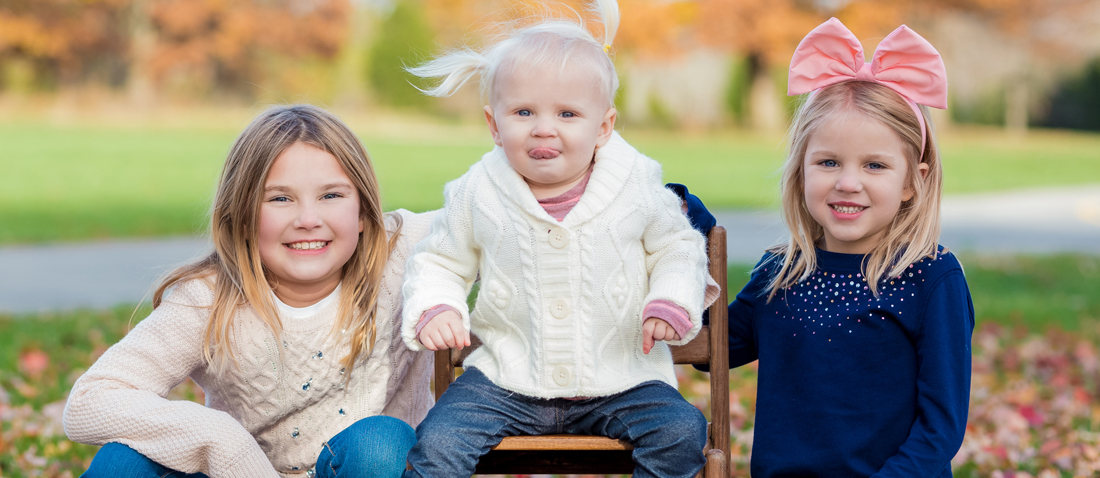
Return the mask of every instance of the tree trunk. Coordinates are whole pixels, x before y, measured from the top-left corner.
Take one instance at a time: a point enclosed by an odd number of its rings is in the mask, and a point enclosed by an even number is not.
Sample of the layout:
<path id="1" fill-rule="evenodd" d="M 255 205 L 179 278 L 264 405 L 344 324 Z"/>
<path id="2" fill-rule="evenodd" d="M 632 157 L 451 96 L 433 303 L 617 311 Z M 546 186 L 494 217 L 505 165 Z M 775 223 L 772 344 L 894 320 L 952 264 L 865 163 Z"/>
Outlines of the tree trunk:
<path id="1" fill-rule="evenodd" d="M 150 21 L 148 0 L 132 0 L 129 25 L 130 46 L 129 69 L 126 88 L 129 99 L 133 105 L 142 108 L 151 106 L 155 98 L 155 93 L 149 67 L 154 51 L 156 39 Z"/>
<path id="2" fill-rule="evenodd" d="M 783 129 L 785 121 L 782 103 L 774 81 L 771 76 L 765 68 L 754 68 L 749 98 L 749 107 L 751 118 L 751 124 L 754 129 L 761 131 L 779 131 Z"/>
<path id="3" fill-rule="evenodd" d="M 1026 134 L 1028 127 L 1028 89 L 1026 77 L 1021 75 L 1009 79 L 1006 89 L 1005 106 L 1005 124 L 1007 132 L 1012 135 L 1022 135 Z"/>

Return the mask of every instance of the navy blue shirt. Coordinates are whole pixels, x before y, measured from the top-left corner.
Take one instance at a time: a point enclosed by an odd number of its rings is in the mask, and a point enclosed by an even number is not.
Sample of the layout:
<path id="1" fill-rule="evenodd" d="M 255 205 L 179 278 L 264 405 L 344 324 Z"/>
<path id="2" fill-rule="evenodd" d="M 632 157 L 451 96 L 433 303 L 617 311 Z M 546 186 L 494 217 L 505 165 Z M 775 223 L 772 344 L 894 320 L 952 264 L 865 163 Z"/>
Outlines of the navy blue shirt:
<path id="1" fill-rule="evenodd" d="M 911 265 L 901 276 L 884 280 L 875 299 L 860 270 L 864 255 L 832 253 L 817 249 L 818 269 L 805 281 L 778 291 L 769 303 L 766 288 L 781 258 L 766 253 L 746 286 L 728 307 L 730 368 L 759 360 L 757 403 L 751 470 L 752 477 L 951 477 L 950 461 L 961 446 L 967 421 L 974 311 L 962 268 L 952 253 L 941 253 Z"/>

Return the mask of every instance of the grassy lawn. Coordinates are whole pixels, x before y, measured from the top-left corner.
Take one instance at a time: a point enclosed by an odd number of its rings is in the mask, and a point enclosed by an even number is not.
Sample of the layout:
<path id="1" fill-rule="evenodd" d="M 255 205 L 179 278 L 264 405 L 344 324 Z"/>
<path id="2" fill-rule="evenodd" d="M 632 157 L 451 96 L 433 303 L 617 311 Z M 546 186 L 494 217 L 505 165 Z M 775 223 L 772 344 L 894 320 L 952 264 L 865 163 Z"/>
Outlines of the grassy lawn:
<path id="1" fill-rule="evenodd" d="M 203 232 L 215 182 L 227 150 L 241 127 L 234 122 L 216 121 L 209 125 L 157 126 L 109 126 L 84 121 L 62 126 L 33 121 L 20 123 L 0 122 L 0 171 L 0 244 L 79 240 L 115 237 L 185 235 Z M 663 164 L 667 181 L 685 183 L 712 208 L 772 208 L 776 201 L 779 167 L 785 150 L 781 137 L 736 131 L 690 134 L 627 128 L 622 134 L 634 145 Z M 1100 182 L 1100 135 L 1036 131 L 1021 139 L 1006 138 L 1000 130 L 955 130 L 943 136 L 947 194 Z M 423 211 L 441 206 L 444 182 L 459 176 L 491 146 L 486 130 L 475 125 L 412 125 L 397 132 L 371 123 L 348 120 L 370 150 L 381 181 L 385 206 Z"/>
<path id="2" fill-rule="evenodd" d="M 1046 422 L 1033 425 L 1021 440 L 1039 440 L 1047 454 L 1063 453 L 1063 448 L 1045 444 L 1056 435 L 1063 443 L 1096 444 L 1096 439 L 1072 442 L 1071 433 L 1095 433 L 1100 427 L 1100 406 L 1067 409 L 1066 402 L 1054 400 L 1066 392 L 1087 402 L 1098 392 L 1100 374 L 1094 367 L 1100 329 L 1100 295 L 1088 292 L 1100 290 L 1100 258 L 1068 255 L 1038 258 L 962 258 L 975 304 L 979 330 L 975 338 L 975 376 L 970 433 L 1004 434 L 1000 427 L 1006 413 L 1044 413 Z M 74 382 L 108 346 L 122 338 L 131 325 L 148 314 L 148 307 L 121 306 L 111 310 L 73 312 L 15 317 L 0 317 L 0 476 L 76 476 L 87 466 L 97 447 L 67 441 L 59 425 L 64 399 Z M 731 373 L 734 456 L 738 469 L 746 471 L 755 402 L 755 367 L 746 366 Z M 969 436 L 963 454 L 970 453 L 956 465 L 959 476 L 988 476 L 990 463 L 998 463 L 998 457 Z M 690 401 L 704 407 L 707 399 L 704 375 L 687 369 L 680 369 L 681 390 Z M 747 281 L 750 265 L 732 266 L 729 271 L 731 296 Z M 172 399 L 201 400 L 201 390 L 190 381 L 172 390 Z M 1031 458 L 1012 465 L 1031 472 L 1057 460 L 1033 453 Z M 1065 418 L 1065 413 L 1076 413 L 1071 421 Z M 1033 391 L 1022 395 L 1022 387 Z"/>
<path id="3" fill-rule="evenodd" d="M 1039 333 L 1051 329 L 1076 332 L 1100 322 L 1100 267 L 1100 257 L 1075 255 L 985 257 L 963 254 L 958 259 L 963 264 L 975 309 L 977 323 L 991 322 Z M 752 265 L 732 265 L 728 271 L 730 300 L 748 281 Z"/>

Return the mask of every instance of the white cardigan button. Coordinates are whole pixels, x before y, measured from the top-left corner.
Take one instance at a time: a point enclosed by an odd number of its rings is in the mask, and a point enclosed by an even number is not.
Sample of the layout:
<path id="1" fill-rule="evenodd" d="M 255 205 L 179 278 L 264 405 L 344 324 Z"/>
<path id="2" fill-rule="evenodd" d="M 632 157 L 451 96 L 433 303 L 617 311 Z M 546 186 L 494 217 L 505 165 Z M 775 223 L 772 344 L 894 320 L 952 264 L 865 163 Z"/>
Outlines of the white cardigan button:
<path id="1" fill-rule="evenodd" d="M 567 247 L 569 243 L 569 233 L 563 228 L 559 227 L 555 227 L 549 231 L 549 243 L 554 247 L 559 249 Z"/>
<path id="2" fill-rule="evenodd" d="M 556 384 L 563 387 L 569 385 L 572 379 L 572 375 L 569 369 L 563 365 L 559 365 L 554 368 L 552 372 L 553 379 Z"/>
<path id="3" fill-rule="evenodd" d="M 571 312 L 571 307 L 568 300 L 559 298 L 560 299 L 555 299 L 550 302 L 550 312 L 553 317 L 560 319 L 566 318 Z"/>

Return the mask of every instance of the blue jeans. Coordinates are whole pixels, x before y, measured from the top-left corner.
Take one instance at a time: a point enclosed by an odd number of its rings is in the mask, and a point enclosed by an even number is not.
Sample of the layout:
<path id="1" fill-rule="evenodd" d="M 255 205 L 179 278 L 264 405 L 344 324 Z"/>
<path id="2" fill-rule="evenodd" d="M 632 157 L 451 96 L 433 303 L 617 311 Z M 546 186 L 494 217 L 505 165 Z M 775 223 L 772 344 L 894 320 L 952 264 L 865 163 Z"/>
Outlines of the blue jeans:
<path id="1" fill-rule="evenodd" d="M 496 386 L 475 368 L 469 368 L 449 387 L 416 430 L 417 442 L 407 457 L 413 469 L 405 472 L 404 478 L 436 477 L 447 478 L 471 476 L 479 459 L 504 437 L 518 435 L 569 434 L 599 435 L 626 440 L 634 446 L 632 457 L 636 465 L 633 477 L 692 478 L 705 464 L 703 449 L 706 442 L 706 420 L 700 411 L 688 402 L 673 388 L 663 382 L 651 381 L 614 395 L 581 400 L 535 398 L 514 393 Z"/>
<path id="2" fill-rule="evenodd" d="M 316 478 L 355 477 L 388 478 L 400 477 L 406 466 L 406 457 L 416 438 L 412 427 L 398 419 L 386 416 L 372 416 L 360 420 L 324 443 L 314 469 Z M 188 474 L 172 470 L 154 462 L 127 446 L 119 443 L 108 443 L 96 454 L 90 467 L 82 476 L 89 478 L 109 477 L 208 478 L 204 473 Z"/>

